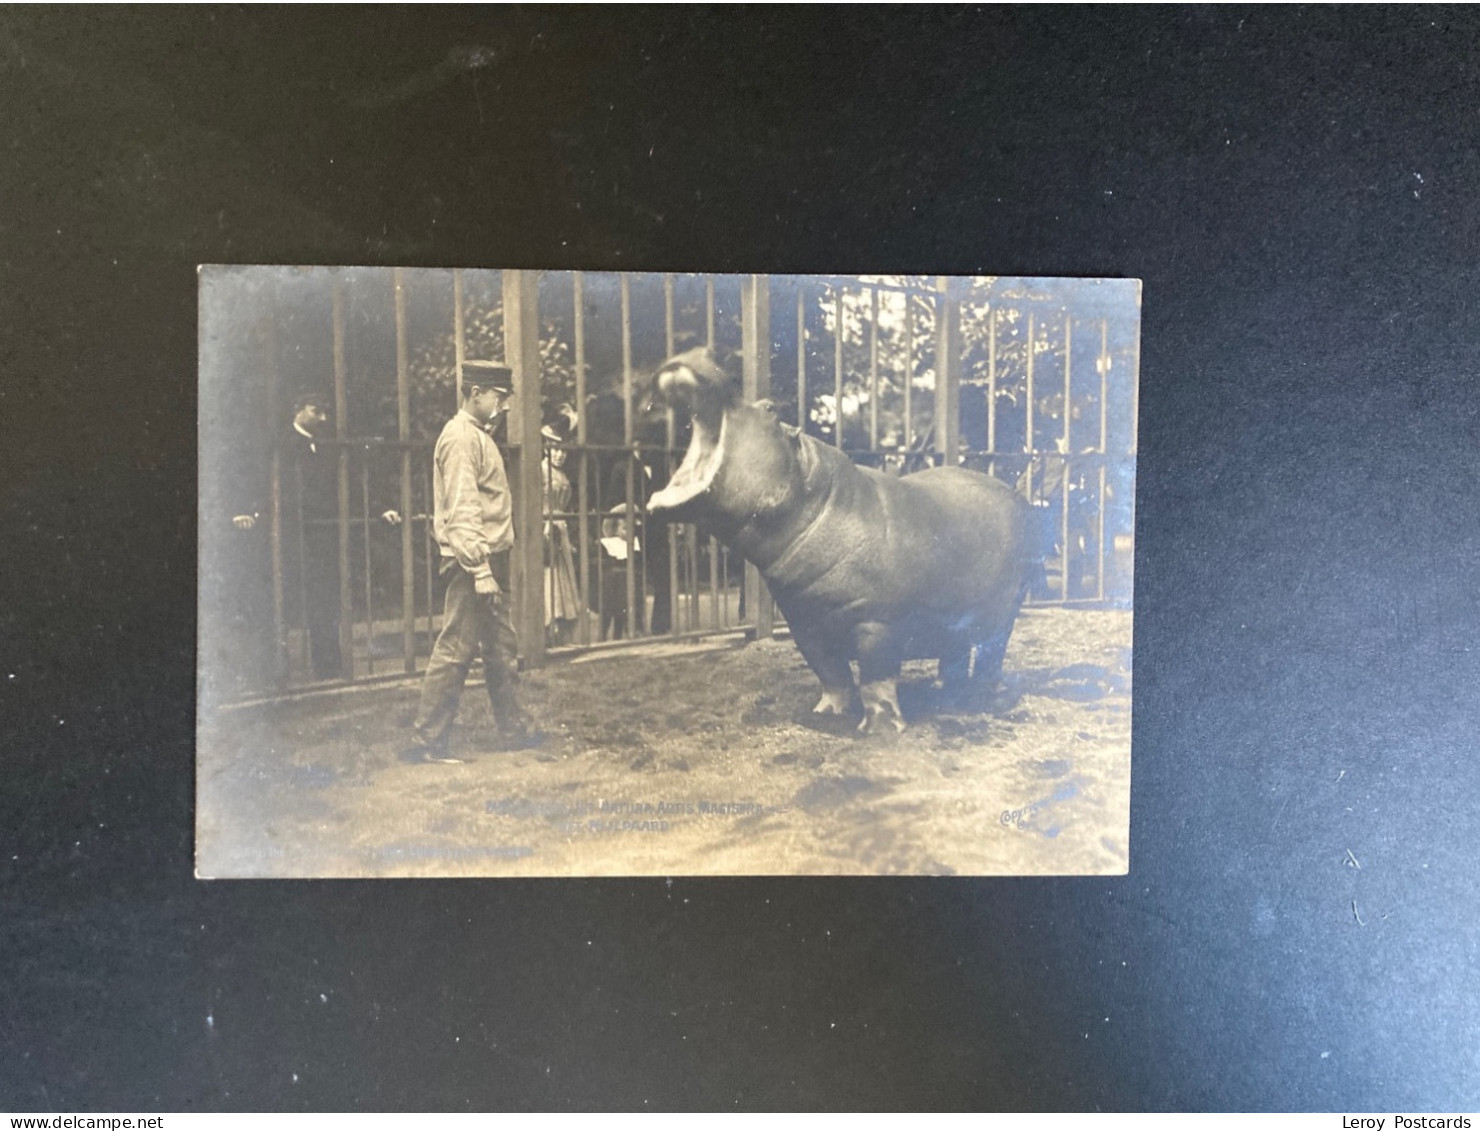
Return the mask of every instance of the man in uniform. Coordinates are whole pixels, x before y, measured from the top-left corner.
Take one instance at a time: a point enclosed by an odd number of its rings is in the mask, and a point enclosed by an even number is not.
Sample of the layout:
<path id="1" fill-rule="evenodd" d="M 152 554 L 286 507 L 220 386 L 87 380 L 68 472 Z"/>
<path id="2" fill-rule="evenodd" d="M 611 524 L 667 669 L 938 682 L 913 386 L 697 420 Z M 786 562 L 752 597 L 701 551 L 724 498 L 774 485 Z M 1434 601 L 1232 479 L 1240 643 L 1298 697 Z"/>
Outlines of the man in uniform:
<path id="1" fill-rule="evenodd" d="M 465 367 L 461 410 L 445 426 L 436 445 L 434 460 L 434 532 L 441 550 L 441 569 L 448 582 L 442 627 L 424 675 L 411 756 L 420 761 L 457 764 L 462 760 L 449 754 L 448 737 L 460 694 L 475 655 L 482 652 L 487 690 L 503 749 L 532 745 L 542 739 L 517 700 L 517 641 L 508 610 L 510 551 L 514 542 L 511 493 L 502 457 L 485 429 L 505 407 L 512 392 L 511 371 L 504 366 Z"/>

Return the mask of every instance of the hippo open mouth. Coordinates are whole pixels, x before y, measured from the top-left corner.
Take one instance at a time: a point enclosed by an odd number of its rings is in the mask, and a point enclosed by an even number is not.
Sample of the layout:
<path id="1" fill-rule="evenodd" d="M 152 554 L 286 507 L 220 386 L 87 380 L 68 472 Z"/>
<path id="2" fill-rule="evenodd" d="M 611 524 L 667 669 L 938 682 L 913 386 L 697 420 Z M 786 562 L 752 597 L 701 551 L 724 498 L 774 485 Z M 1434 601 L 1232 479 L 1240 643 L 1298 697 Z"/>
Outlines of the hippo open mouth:
<path id="1" fill-rule="evenodd" d="M 649 511 L 678 508 L 709 489 L 723 461 L 726 425 L 722 392 L 687 364 L 675 363 L 660 371 L 656 379 L 655 398 L 681 411 L 686 410 L 692 419 L 691 439 L 683 459 L 667 485 L 649 499 Z"/>

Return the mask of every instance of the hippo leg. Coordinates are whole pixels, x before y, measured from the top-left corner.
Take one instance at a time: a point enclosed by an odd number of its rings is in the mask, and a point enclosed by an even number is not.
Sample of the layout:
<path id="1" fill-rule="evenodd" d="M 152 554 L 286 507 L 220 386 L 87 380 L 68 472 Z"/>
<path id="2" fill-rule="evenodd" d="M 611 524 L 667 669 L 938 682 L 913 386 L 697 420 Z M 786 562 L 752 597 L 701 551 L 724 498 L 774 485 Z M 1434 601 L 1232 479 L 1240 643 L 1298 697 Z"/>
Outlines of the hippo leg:
<path id="1" fill-rule="evenodd" d="M 986 710 L 1001 681 L 1002 666 L 1011 629 L 1010 623 L 1006 628 L 973 641 L 964 639 L 954 642 L 940 657 L 938 672 L 942 687 L 942 702 L 951 707 L 966 710 Z"/>
<path id="2" fill-rule="evenodd" d="M 847 714 L 854 708 L 855 694 L 852 673 L 841 649 L 827 647 L 817 634 L 804 627 L 793 624 L 793 638 L 806 661 L 823 684 L 823 694 L 812 712 L 818 714 Z"/>
<path id="3" fill-rule="evenodd" d="M 951 643 L 939 658 L 938 677 L 942 685 L 944 700 L 949 703 L 959 702 L 966 691 L 971 687 L 972 659 L 973 644 L 965 640 L 956 640 Z"/>
<path id="4" fill-rule="evenodd" d="M 974 711 L 991 711 L 1000 706 L 997 696 L 1002 684 L 1002 666 L 1011 630 L 1009 626 L 978 641 L 972 650 L 968 676 L 955 661 L 948 667 L 946 659 L 942 658 L 940 669 L 945 686 L 944 699 L 959 709 Z"/>
<path id="5" fill-rule="evenodd" d="M 995 688 L 1000 681 L 1003 663 L 1012 627 L 1010 623 L 1006 628 L 977 643 L 975 653 L 975 661 L 971 676 L 973 682 L 989 691 Z"/>
<path id="6" fill-rule="evenodd" d="M 953 645 L 950 650 L 944 653 L 939 659 L 938 674 L 939 678 L 944 685 L 951 687 L 957 686 L 969 679 L 971 669 L 972 645 L 958 646 Z"/>
<path id="7" fill-rule="evenodd" d="M 860 689 L 865 715 L 858 728 L 861 733 L 874 733 L 885 724 L 891 725 L 897 733 L 906 729 L 897 697 L 897 678 L 887 678 L 882 680 L 861 682 Z"/>
<path id="8" fill-rule="evenodd" d="M 897 683 L 901 666 L 900 649 L 887 625 L 866 622 L 855 630 L 855 642 L 859 659 L 859 684 L 865 715 L 858 729 L 864 733 L 873 733 L 884 724 L 891 725 L 896 732 L 906 728 L 897 698 Z"/>

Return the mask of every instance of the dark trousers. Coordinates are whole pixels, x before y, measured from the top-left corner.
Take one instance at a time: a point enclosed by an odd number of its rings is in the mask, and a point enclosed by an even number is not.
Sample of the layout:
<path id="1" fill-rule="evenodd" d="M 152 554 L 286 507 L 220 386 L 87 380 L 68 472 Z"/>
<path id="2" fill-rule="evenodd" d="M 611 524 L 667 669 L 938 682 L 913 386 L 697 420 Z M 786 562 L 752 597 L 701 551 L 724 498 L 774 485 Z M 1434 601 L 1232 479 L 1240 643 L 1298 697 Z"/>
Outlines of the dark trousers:
<path id="1" fill-rule="evenodd" d="M 627 563 L 614 563 L 608 560 L 603 571 L 600 594 L 601 622 L 601 640 L 611 640 L 634 634 L 628 631 L 626 585 Z"/>
<path id="2" fill-rule="evenodd" d="M 311 670 L 315 679 L 337 679 L 344 676 L 340 637 L 340 588 L 337 528 L 325 526 L 305 527 L 303 534 L 302 578 L 304 611 L 309 644 Z"/>
<path id="3" fill-rule="evenodd" d="M 509 556 L 506 552 L 494 555 L 489 563 L 502 592 L 496 595 L 477 595 L 472 575 L 453 562 L 443 567 L 450 575 L 445 601 L 443 624 L 424 675 L 419 708 L 414 725 L 419 740 L 429 745 L 443 745 L 456 713 L 459 697 L 474 658 L 482 652 L 486 686 L 497 724 L 502 729 L 513 725 L 523 716 L 517 700 L 517 638 L 509 614 Z"/>

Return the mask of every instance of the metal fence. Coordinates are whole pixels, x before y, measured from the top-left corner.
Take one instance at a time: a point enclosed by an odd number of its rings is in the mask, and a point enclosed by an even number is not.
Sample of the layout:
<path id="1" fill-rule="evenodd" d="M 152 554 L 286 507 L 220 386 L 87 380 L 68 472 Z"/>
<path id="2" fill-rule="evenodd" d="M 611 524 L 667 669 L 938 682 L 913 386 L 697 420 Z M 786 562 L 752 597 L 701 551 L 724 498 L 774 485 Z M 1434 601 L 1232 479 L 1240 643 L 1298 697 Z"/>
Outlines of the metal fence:
<path id="1" fill-rule="evenodd" d="M 499 438 L 515 495 L 515 618 L 525 665 L 578 650 L 733 631 L 769 636 L 777 616 L 757 572 L 693 527 L 654 524 L 646 517 L 646 498 L 666 483 L 683 454 L 685 423 L 648 403 L 647 378 L 659 360 L 695 344 L 711 345 L 738 370 L 747 400 L 769 400 L 780 418 L 847 452 L 855 461 L 896 475 L 952 461 L 1004 478 L 1033 502 L 1046 563 L 1031 600 L 1064 605 L 1129 600 L 1138 308 L 1123 290 L 1099 295 L 1088 281 L 1054 291 L 1049 282 L 893 277 L 629 275 L 509 271 L 377 271 L 376 293 L 356 293 L 358 275 L 325 270 L 316 277 L 326 291 L 334 434 L 320 441 L 335 462 L 335 496 L 327 514 L 307 514 L 279 438 L 269 446 L 272 665 L 257 691 L 270 694 L 327 678 L 350 681 L 414 674 L 424 663 L 439 624 L 438 554 L 431 532 L 431 437 L 459 405 L 464 377 L 481 362 L 506 363 L 514 373 L 515 394 Z M 268 434 L 277 438 L 307 364 L 283 341 L 291 316 L 275 298 L 259 321 Z M 317 592 L 337 598 L 338 671 L 314 672 L 309 638 L 328 622 L 314 601 L 313 569 L 329 575 Z M 388 337 L 393 324 L 394 366 L 353 364 L 347 337 Z"/>

